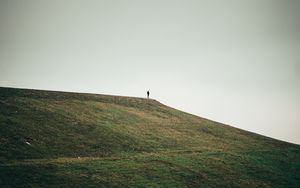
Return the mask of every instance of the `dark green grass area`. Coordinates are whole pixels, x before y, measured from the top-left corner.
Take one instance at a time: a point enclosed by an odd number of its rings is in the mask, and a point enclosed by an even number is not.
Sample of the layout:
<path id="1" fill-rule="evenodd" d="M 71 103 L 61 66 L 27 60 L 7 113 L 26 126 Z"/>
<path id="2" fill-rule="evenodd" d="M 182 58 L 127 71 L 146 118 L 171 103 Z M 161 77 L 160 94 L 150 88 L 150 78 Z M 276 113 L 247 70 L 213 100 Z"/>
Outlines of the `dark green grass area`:
<path id="1" fill-rule="evenodd" d="M 46 91 L 4 88 L 0 88 L 0 187 L 300 187 L 300 146 L 276 140 L 182 112 L 164 105 L 156 101 L 139 98 Z"/>

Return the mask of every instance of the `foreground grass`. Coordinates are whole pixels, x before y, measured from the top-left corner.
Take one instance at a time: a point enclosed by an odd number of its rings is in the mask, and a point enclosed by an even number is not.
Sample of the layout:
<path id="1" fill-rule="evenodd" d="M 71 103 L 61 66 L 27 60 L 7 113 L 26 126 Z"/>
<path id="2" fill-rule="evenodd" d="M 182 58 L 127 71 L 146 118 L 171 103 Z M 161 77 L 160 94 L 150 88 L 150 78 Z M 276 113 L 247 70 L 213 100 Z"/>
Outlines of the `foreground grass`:
<path id="1" fill-rule="evenodd" d="M 297 187 L 300 183 L 300 146 L 279 141 L 195 116 L 167 107 L 156 101 L 137 98 L 83 94 L 0 88 L 0 187 L 200 187 Z"/>
<path id="2" fill-rule="evenodd" d="M 187 151 L 177 151 L 150 153 L 144 153 L 119 157 L 60 158 L 48 160 L 40 159 L 20 161 L 15 161 L 1 166 L 1 181 L 2 186 L 11 186 L 16 187 L 21 186 L 46 187 L 50 186 L 59 187 L 200 187 L 275 187 L 297 187 L 300 179 L 299 170 L 300 166 L 297 160 L 299 153 L 292 151 L 262 151 L 254 153 L 240 153 L 238 152 L 189 150 Z M 287 156 L 284 161 L 280 160 L 286 152 L 294 153 L 294 156 Z"/>

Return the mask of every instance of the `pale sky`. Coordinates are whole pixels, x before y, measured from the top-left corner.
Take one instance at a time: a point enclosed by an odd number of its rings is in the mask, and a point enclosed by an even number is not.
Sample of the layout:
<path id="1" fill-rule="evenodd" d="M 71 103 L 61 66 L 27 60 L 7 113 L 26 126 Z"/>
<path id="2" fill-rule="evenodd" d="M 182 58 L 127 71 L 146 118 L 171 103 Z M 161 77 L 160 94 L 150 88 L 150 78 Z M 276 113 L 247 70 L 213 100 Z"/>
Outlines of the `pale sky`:
<path id="1" fill-rule="evenodd" d="M 300 0 L 294 0 L 181 0 L 109 0 L 105 1 L 95 0 L 0 0 L 0 86 L 10 87 L 68 91 L 146 97 L 146 92 L 149 88 L 151 97 L 169 106 L 203 117 L 278 139 L 300 144 Z"/>

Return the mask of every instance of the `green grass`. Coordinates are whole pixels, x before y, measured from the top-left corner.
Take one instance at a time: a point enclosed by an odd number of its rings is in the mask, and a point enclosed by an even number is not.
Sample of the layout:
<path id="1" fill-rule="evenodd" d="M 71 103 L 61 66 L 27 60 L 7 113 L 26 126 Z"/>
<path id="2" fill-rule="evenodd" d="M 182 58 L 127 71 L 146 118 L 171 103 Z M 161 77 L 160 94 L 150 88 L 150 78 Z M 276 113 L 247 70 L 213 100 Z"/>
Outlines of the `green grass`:
<path id="1" fill-rule="evenodd" d="M 156 101 L 139 98 L 100 95 L 4 88 L 0 88 L 0 187 L 298 187 L 300 183 L 300 146 L 276 140 L 192 115 L 166 106 Z"/>

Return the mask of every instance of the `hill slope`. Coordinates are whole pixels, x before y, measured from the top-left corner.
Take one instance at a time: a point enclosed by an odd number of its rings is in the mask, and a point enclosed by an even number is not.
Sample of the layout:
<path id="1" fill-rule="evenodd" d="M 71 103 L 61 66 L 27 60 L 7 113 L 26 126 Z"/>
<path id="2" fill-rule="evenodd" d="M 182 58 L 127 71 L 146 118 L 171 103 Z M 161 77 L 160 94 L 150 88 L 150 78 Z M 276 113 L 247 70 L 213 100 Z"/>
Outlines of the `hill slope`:
<path id="1" fill-rule="evenodd" d="M 129 187 L 133 186 L 144 187 L 236 187 L 297 187 L 300 183 L 300 146 L 287 143 L 269 138 L 205 119 L 170 108 L 156 101 L 139 98 L 47 91 L 4 88 L 0 88 L 0 187 L 75 187 Z"/>

